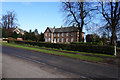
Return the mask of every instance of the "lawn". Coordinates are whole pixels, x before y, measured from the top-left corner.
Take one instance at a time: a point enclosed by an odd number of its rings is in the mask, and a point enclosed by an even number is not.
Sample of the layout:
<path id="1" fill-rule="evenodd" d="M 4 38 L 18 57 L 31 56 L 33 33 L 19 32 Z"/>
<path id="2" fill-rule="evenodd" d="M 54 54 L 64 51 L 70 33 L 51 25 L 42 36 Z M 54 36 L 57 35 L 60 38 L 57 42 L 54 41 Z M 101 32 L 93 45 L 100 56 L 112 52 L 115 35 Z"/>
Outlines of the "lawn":
<path id="1" fill-rule="evenodd" d="M 25 49 L 29 50 L 36 51 L 49 54 L 53 54 L 54 55 L 67 57 L 77 59 L 89 61 L 97 62 L 101 62 L 105 59 L 104 58 L 96 57 L 83 55 L 79 54 L 73 54 L 62 52 L 50 50 L 42 49 L 37 48 L 33 47 L 28 47 L 21 45 L 10 43 L 4 43 L 1 45 L 8 46 L 19 48 Z M 86 52 L 82 53 L 84 54 Z"/>

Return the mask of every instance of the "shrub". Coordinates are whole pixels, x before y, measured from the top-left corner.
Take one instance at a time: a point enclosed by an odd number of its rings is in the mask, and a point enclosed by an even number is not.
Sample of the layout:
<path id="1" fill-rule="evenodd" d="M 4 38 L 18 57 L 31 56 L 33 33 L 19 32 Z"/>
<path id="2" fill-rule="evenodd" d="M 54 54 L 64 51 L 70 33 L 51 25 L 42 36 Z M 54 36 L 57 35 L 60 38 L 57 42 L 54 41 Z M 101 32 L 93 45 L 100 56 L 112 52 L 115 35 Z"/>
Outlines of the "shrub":
<path id="1" fill-rule="evenodd" d="M 77 51 L 83 52 L 96 53 L 108 54 L 113 55 L 114 53 L 114 47 L 113 46 L 109 46 L 95 45 L 90 45 L 86 44 L 88 45 L 82 44 L 63 44 L 53 43 L 39 42 L 35 42 L 21 41 L 14 41 L 15 43 L 20 44 L 28 44 L 34 46 L 44 47 L 53 48 L 64 50 L 68 50 Z"/>

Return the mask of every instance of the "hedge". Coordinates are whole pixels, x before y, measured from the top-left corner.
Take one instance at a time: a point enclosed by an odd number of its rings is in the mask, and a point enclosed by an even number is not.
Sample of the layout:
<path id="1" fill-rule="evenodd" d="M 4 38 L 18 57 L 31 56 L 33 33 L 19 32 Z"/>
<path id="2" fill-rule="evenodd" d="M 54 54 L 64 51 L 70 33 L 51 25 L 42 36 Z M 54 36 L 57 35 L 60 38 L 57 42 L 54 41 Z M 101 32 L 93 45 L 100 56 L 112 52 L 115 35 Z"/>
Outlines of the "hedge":
<path id="1" fill-rule="evenodd" d="M 85 44 L 87 45 L 83 44 L 65 44 L 51 43 L 41 42 L 37 42 L 23 41 L 14 41 L 14 42 L 18 44 L 27 44 L 35 46 L 44 47 L 53 48 L 67 50 L 78 51 L 82 52 L 95 53 L 108 54 L 113 55 L 114 53 L 114 47 L 112 46 L 107 46 L 95 45 L 91 45 Z M 13 41 L 9 41 L 11 40 L 7 41 L 10 43 L 13 42 Z"/>
<path id="2" fill-rule="evenodd" d="M 101 41 L 99 42 L 72 42 L 69 44 L 78 44 L 91 45 L 103 45 L 103 42 Z"/>

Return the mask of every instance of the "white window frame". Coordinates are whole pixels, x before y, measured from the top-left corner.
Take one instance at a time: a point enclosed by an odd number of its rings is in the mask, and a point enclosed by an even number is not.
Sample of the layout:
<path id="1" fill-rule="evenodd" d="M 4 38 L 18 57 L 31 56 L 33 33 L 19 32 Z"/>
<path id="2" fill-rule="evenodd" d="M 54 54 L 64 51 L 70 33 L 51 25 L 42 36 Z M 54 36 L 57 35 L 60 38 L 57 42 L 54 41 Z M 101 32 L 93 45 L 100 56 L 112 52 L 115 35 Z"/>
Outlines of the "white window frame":
<path id="1" fill-rule="evenodd" d="M 50 42 L 50 37 L 48 41 Z"/>
<path id="2" fill-rule="evenodd" d="M 62 38 L 62 42 L 64 42 L 64 38 Z"/>
<path id="3" fill-rule="evenodd" d="M 60 39 L 58 37 L 57 42 L 60 42 Z"/>
<path id="4" fill-rule="evenodd" d="M 54 43 L 56 43 L 56 38 L 54 38 Z"/>
<path id="5" fill-rule="evenodd" d="M 48 38 L 47 39 L 46 37 L 45 42 L 48 42 Z"/>
<path id="6" fill-rule="evenodd" d="M 66 42 L 69 42 L 69 38 L 66 38 Z"/>
<path id="7" fill-rule="evenodd" d="M 71 42 L 74 42 L 74 38 L 71 38 Z"/>
<path id="8" fill-rule="evenodd" d="M 64 35 L 64 33 L 62 33 L 62 38 Z"/>
<path id="9" fill-rule="evenodd" d="M 44 35 L 47 36 L 47 33 Z"/>
<path id="10" fill-rule="evenodd" d="M 60 33 L 58 33 L 58 38 L 60 35 Z"/>
<path id="11" fill-rule="evenodd" d="M 49 33 L 49 38 L 51 35 L 51 33 Z"/>
<path id="12" fill-rule="evenodd" d="M 69 33 L 66 33 L 66 36 L 69 36 Z"/>

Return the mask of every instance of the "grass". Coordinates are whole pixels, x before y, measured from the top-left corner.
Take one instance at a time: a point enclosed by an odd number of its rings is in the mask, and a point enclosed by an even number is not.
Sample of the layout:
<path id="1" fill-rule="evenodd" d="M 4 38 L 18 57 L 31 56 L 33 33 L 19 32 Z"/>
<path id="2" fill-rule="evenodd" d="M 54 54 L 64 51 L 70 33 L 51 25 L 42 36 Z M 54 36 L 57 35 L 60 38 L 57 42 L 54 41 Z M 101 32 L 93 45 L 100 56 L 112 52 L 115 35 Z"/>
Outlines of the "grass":
<path id="1" fill-rule="evenodd" d="M 41 49 L 30 47 L 26 47 L 21 45 L 15 44 L 11 43 L 13 44 L 9 43 L 3 43 L 2 45 L 14 47 L 19 48 L 30 50 L 41 52 L 50 54 L 54 54 L 55 55 L 68 57 L 78 59 L 90 61 L 100 62 L 104 60 L 103 58 L 96 57 L 88 56 L 77 54 L 73 54 L 62 52 L 55 51 L 43 49 Z"/>

